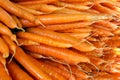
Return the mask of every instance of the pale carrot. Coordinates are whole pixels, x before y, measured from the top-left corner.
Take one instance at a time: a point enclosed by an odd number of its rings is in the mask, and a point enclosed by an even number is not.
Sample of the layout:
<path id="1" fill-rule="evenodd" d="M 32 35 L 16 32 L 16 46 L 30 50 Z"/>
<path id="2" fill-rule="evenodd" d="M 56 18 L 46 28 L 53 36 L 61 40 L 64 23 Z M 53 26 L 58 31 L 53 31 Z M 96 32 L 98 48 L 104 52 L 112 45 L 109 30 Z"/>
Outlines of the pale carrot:
<path id="1" fill-rule="evenodd" d="M 40 29 L 38 28 L 28 28 L 27 31 L 30 32 L 43 36 L 49 37 L 53 39 L 67 42 L 72 44 L 73 46 L 72 47 L 78 50 L 85 52 L 94 50 L 95 48 L 90 42 L 84 41 L 77 39 L 74 37 L 70 36 L 66 34 L 58 33 L 53 31 Z"/>
<path id="2" fill-rule="evenodd" d="M 13 19 L 10 14 L 7 13 L 4 9 L 0 7 L 0 14 L 1 18 L 0 16 L 0 21 L 7 25 L 9 28 L 17 28 L 17 24 L 16 23 Z"/>
<path id="3" fill-rule="evenodd" d="M 38 80 L 42 80 L 40 79 L 45 80 L 52 80 L 48 75 L 43 72 L 40 68 L 35 65 L 37 64 L 32 63 L 28 56 L 27 57 L 27 53 L 26 55 L 25 53 L 21 48 L 16 45 L 17 49 L 16 47 L 16 53 L 14 57 L 28 72 Z M 13 54 L 12 52 L 11 54 Z"/>
<path id="4" fill-rule="evenodd" d="M 8 58 L 9 56 L 9 49 L 7 45 L 4 40 L 0 37 L 0 45 L 1 43 L 0 49 L 1 55 L 2 53 L 3 58 Z"/>
<path id="5" fill-rule="evenodd" d="M 6 71 L 3 64 L 0 62 L 0 80 L 12 80 L 12 79 Z"/>
<path id="6" fill-rule="evenodd" d="M 39 24 L 41 23 L 34 15 L 18 7 L 14 4 L 8 0 L 4 1 L 5 0 L 0 0 L 0 6 L 10 13 L 15 15 L 21 18 L 27 19 L 28 20 L 34 23 Z"/>
<path id="7" fill-rule="evenodd" d="M 27 1 L 23 2 L 18 2 L 18 4 L 26 5 L 27 4 L 49 4 L 57 1 L 59 0 L 35 0 L 31 1 Z"/>
<path id="8" fill-rule="evenodd" d="M 18 65 L 13 61 L 9 63 L 8 62 L 7 67 L 9 72 L 12 78 L 12 79 L 17 80 L 34 80 L 31 76 L 30 78 L 30 74 L 29 76 L 25 71 L 21 70 L 23 69 L 18 66 L 20 65 Z"/>
<path id="9" fill-rule="evenodd" d="M 62 41 L 58 41 L 45 36 L 43 36 L 36 34 L 28 32 L 18 32 L 17 35 L 17 37 L 21 38 L 26 39 L 32 40 L 39 43 L 43 43 L 49 45 L 58 47 L 67 48 L 71 47 L 73 46 L 69 43 Z"/>
<path id="10" fill-rule="evenodd" d="M 23 45 L 21 46 L 26 45 L 41 45 L 39 43 L 31 40 L 19 38 L 17 39 L 20 46 Z"/>
<path id="11" fill-rule="evenodd" d="M 88 62 L 89 63 L 90 62 L 88 58 L 86 56 L 82 55 L 79 53 L 77 53 L 71 50 L 67 49 L 59 48 L 45 45 L 42 44 L 38 46 L 26 46 L 24 47 L 25 49 L 30 51 L 33 52 L 42 54 L 48 56 L 50 56 L 59 60 L 65 63 L 73 64 L 77 64 L 81 62 Z"/>

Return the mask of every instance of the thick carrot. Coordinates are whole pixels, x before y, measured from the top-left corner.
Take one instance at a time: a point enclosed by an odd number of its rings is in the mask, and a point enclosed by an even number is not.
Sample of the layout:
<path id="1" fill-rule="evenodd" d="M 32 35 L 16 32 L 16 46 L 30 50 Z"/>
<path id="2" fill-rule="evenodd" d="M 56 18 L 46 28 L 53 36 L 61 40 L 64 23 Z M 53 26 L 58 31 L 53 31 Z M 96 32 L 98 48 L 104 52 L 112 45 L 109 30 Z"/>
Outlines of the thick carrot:
<path id="1" fill-rule="evenodd" d="M 79 14 L 50 14 L 38 16 L 36 17 L 44 24 L 56 24 L 67 23 L 71 22 L 84 21 L 95 21 L 98 20 L 96 21 L 101 20 L 108 19 L 112 19 L 112 15 L 106 14 L 93 14 L 83 13 L 85 14 L 81 13 Z M 29 24 L 30 24 L 30 22 L 26 20 L 26 23 Z M 23 19 L 22 19 L 23 21 L 25 20 Z"/>
<path id="2" fill-rule="evenodd" d="M 13 41 L 16 41 L 16 36 L 12 33 L 8 27 L 1 23 L 0 24 L 0 34 L 9 36 Z"/>
<path id="3" fill-rule="evenodd" d="M 26 45 L 41 45 L 39 43 L 31 40 L 19 38 L 17 39 L 20 46 L 23 45 L 21 46 Z"/>
<path id="4" fill-rule="evenodd" d="M 7 25 L 9 28 L 17 28 L 17 24 L 16 23 L 10 15 L 11 14 L 8 14 L 5 10 L 0 7 L 0 14 L 1 18 L 0 16 L 0 21 Z"/>
<path id="5" fill-rule="evenodd" d="M 2 65 L 1 61 L 0 64 L 0 80 L 12 80 L 12 79 L 6 71 L 4 67 L 4 65 Z"/>
<path id="6" fill-rule="evenodd" d="M 49 37 L 53 39 L 67 42 L 72 44 L 73 46 L 72 47 L 78 50 L 83 51 L 85 52 L 94 50 L 95 48 L 92 44 L 86 41 L 82 41 L 73 37 L 66 34 L 63 34 L 48 30 L 45 30 L 37 28 L 28 28 L 27 31 L 30 32 L 35 33 L 39 35 Z"/>
<path id="7" fill-rule="evenodd" d="M 30 59 L 29 58 L 21 48 L 16 45 L 17 49 L 16 47 L 16 53 L 14 57 L 26 70 L 38 80 L 42 80 L 40 79 L 45 80 L 52 80 L 49 76 L 44 73 L 41 69 L 36 66 L 36 64 L 32 63 Z M 13 54 L 12 52 L 11 54 Z"/>
<path id="8" fill-rule="evenodd" d="M 33 40 L 33 41 L 45 44 L 58 47 L 67 48 L 71 47 L 73 46 L 69 43 L 67 43 L 63 41 L 58 41 L 45 36 L 43 36 L 36 34 L 28 32 L 18 32 L 17 35 L 17 37 L 25 39 Z"/>
<path id="9" fill-rule="evenodd" d="M 42 45 L 36 46 L 26 46 L 24 47 L 25 49 L 30 51 L 33 52 L 43 54 L 43 55 L 50 56 L 57 59 L 66 63 L 73 64 L 77 64 L 81 62 L 89 62 L 87 63 L 91 62 L 89 60 L 86 56 L 82 55 L 79 53 L 77 53 L 73 51 L 68 49 L 58 48 L 54 47 L 41 44 Z"/>
<path id="10" fill-rule="evenodd" d="M 30 60 L 35 64 L 36 64 L 36 66 L 40 67 L 43 71 L 54 79 L 57 80 L 66 80 L 66 78 L 60 74 L 55 71 L 53 66 L 48 65 L 41 61 L 37 61 L 37 60 L 30 56 L 29 55 Z M 51 68 L 52 66 L 52 70 Z"/>
<path id="11" fill-rule="evenodd" d="M 91 7 L 80 5 L 76 5 L 63 2 L 58 2 L 60 1 L 53 3 L 53 4 L 57 6 L 64 7 L 72 9 L 78 10 L 82 11 L 80 10 L 87 10 Z"/>
<path id="12" fill-rule="evenodd" d="M 29 76 L 31 75 L 29 75 L 18 66 L 20 65 L 18 65 L 13 61 L 9 63 L 8 62 L 7 67 L 9 72 L 11 76 L 14 80 L 35 80 L 31 77 Z"/>
<path id="13" fill-rule="evenodd" d="M 5 0 L 0 0 L 0 6 L 6 10 L 10 13 L 15 15 L 21 18 L 27 19 L 28 20 L 34 23 L 39 24 L 40 24 L 40 21 L 32 14 L 18 7 L 14 4 L 8 0 L 4 1 Z"/>
<path id="14" fill-rule="evenodd" d="M 1 37 L 0 38 L 0 42 L 1 46 L 0 47 L 0 51 L 3 57 L 4 58 L 8 58 L 9 56 L 9 50 L 7 45 Z"/>
<path id="15" fill-rule="evenodd" d="M 35 0 L 31 1 L 27 1 L 23 2 L 18 2 L 18 4 L 26 5 L 29 4 L 49 4 L 57 1 L 59 0 Z"/>

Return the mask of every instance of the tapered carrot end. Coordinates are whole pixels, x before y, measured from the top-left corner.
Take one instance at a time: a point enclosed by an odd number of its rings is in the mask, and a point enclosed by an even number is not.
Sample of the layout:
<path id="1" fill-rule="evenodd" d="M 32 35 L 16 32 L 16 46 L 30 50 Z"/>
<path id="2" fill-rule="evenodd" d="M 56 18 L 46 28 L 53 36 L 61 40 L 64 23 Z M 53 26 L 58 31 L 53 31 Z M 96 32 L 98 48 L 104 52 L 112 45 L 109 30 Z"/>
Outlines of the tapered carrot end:
<path id="1" fill-rule="evenodd" d="M 3 58 L 8 58 L 9 56 L 9 52 L 3 54 Z"/>
<path id="2" fill-rule="evenodd" d="M 24 31 L 26 30 L 21 27 L 16 28 L 20 30 L 23 32 L 26 32 Z"/>
<path id="3" fill-rule="evenodd" d="M 16 38 L 16 35 L 12 35 L 11 38 L 15 43 L 16 41 L 17 46 L 18 44 L 18 42 Z"/>
<path id="4" fill-rule="evenodd" d="M 35 20 L 35 24 L 40 24 L 41 26 L 46 27 L 40 20 L 36 18 Z"/>

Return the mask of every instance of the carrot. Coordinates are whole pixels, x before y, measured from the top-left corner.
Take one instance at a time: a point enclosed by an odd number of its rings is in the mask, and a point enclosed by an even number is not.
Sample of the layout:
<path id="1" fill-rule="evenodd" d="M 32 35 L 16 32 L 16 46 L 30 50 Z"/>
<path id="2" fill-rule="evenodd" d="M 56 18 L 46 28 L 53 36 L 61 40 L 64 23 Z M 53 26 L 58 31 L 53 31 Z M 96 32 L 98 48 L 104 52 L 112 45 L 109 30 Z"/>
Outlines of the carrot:
<path id="1" fill-rule="evenodd" d="M 87 79 L 89 76 L 86 74 L 76 66 L 71 66 L 71 69 L 74 76 L 75 74 L 75 77 L 79 77 L 81 79 Z"/>
<path id="2" fill-rule="evenodd" d="M 2 54 L 3 58 L 8 58 L 9 56 L 9 50 L 7 45 L 0 36 L 0 42 L 1 46 L 0 47 L 0 51 Z"/>
<path id="3" fill-rule="evenodd" d="M 0 80 L 12 80 L 12 79 L 6 71 L 4 67 L 0 61 Z"/>
<path id="4" fill-rule="evenodd" d="M 3 57 L 0 53 L 0 63 L 2 63 L 5 67 L 6 63 L 6 59 L 4 58 Z"/>
<path id="5" fill-rule="evenodd" d="M 16 45 L 17 49 L 16 47 L 16 53 L 14 57 L 26 70 L 38 80 L 42 80 L 40 79 L 45 80 L 53 80 L 39 68 L 35 65 L 37 64 L 32 63 L 30 59 L 29 58 L 21 48 Z M 11 54 L 13 54 L 12 52 Z"/>
<path id="6" fill-rule="evenodd" d="M 10 30 L 8 27 L 1 23 L 0 24 L 0 34 L 9 36 L 13 41 L 17 42 L 16 37 Z"/>
<path id="7" fill-rule="evenodd" d="M 7 25 L 9 28 L 17 28 L 17 24 L 16 23 L 10 15 L 11 14 L 8 14 L 5 10 L 0 7 L 0 14 L 1 18 L 0 16 L 0 21 Z"/>
<path id="8" fill-rule="evenodd" d="M 85 33 L 93 31 L 91 30 L 93 29 L 87 26 L 85 27 L 76 28 L 63 30 L 60 32 L 62 32 L 75 33 Z"/>
<path id="9" fill-rule="evenodd" d="M 18 32 L 17 35 L 17 37 L 21 38 L 26 39 L 32 40 L 39 43 L 43 43 L 49 45 L 58 47 L 67 48 L 71 47 L 73 46 L 69 43 L 67 43 L 63 41 L 58 41 L 45 36 L 43 36 L 36 34 L 28 32 Z"/>
<path id="10" fill-rule="evenodd" d="M 39 24 L 40 24 L 40 21 L 32 14 L 18 7 L 14 4 L 8 0 L 4 1 L 5 0 L 0 0 L 0 6 L 10 13 L 15 15 L 21 18 L 27 19 L 28 20 L 34 23 Z"/>
<path id="11" fill-rule="evenodd" d="M 34 15 L 40 15 L 45 13 L 32 9 L 30 9 L 21 5 L 17 4 L 15 4 L 16 6 L 30 13 Z"/>
<path id="12" fill-rule="evenodd" d="M 31 40 L 19 38 L 17 39 L 20 46 L 23 45 L 21 46 L 26 45 L 41 45 L 39 43 Z"/>
<path id="13" fill-rule="evenodd" d="M 82 10 L 87 10 L 91 7 L 80 5 L 76 5 L 63 2 L 54 2 L 56 3 L 52 3 L 57 6 L 64 7 L 77 10 L 81 11 Z"/>
<path id="14" fill-rule="evenodd" d="M 88 62 L 89 63 L 90 62 L 88 58 L 85 56 L 75 52 L 71 50 L 60 48 L 58 48 L 54 47 L 41 44 L 42 45 L 36 46 L 26 46 L 24 47 L 25 49 L 30 51 L 33 52 L 42 54 L 48 56 L 50 56 L 59 60 L 66 63 L 73 64 L 77 64 L 81 62 Z"/>
<path id="15" fill-rule="evenodd" d="M 26 5 L 29 4 L 48 4 L 58 1 L 56 0 L 35 0 L 31 1 L 27 1 L 23 2 L 18 2 L 18 4 Z"/>
<path id="16" fill-rule="evenodd" d="M 90 36 L 90 33 L 86 33 L 88 32 L 84 33 L 62 33 L 65 34 L 69 35 L 78 39 L 82 39 L 86 38 Z"/>
<path id="17" fill-rule="evenodd" d="M 40 67 L 43 71 L 54 79 L 59 80 L 65 80 L 67 79 L 60 74 L 55 71 L 53 66 L 48 65 L 41 61 L 37 61 L 37 60 L 30 56 L 29 55 L 30 60 L 35 64 L 36 64 L 36 66 Z M 53 67 L 52 69 L 50 68 Z"/>
<path id="18" fill-rule="evenodd" d="M 116 35 L 120 35 L 120 28 L 118 28 L 112 32 L 115 34 Z"/>
<path id="19" fill-rule="evenodd" d="M 72 47 L 78 50 L 85 52 L 94 50 L 95 48 L 92 44 L 86 41 L 80 41 L 80 40 L 66 34 L 63 34 L 48 30 L 45 30 L 37 28 L 28 28 L 27 31 L 33 33 L 43 36 L 49 37 L 56 40 L 64 41 L 68 43 L 71 43 L 73 46 Z M 44 33 L 44 34 L 43 35 L 43 33 Z"/>
<path id="20" fill-rule="evenodd" d="M 112 17 L 112 15 L 104 14 L 93 14 L 83 13 L 85 14 L 81 13 L 82 14 L 50 14 L 39 16 L 36 17 L 44 24 L 56 24 L 67 23 L 71 22 L 84 21 L 93 21 L 98 20 L 111 19 Z M 26 23 L 29 24 L 30 24 L 30 22 L 26 20 Z M 25 20 L 23 19 L 22 19 L 23 21 Z"/>
<path id="21" fill-rule="evenodd" d="M 53 12 L 57 10 L 62 10 L 64 8 L 54 6 L 54 5 L 41 4 L 37 4 L 31 5 L 32 4 L 28 5 L 22 5 L 28 8 L 40 11 L 50 13 L 48 12 Z"/>
<path id="22" fill-rule="evenodd" d="M 18 65 L 13 61 L 9 63 L 8 62 L 7 67 L 8 69 L 10 74 L 14 80 L 33 80 L 32 76 L 31 78 L 30 76 L 31 75 L 29 75 L 18 66 L 20 65 Z"/>
<path id="23" fill-rule="evenodd" d="M 87 0 L 61 0 L 59 1 L 68 2 L 72 2 L 70 3 L 76 2 L 80 2 L 89 1 Z"/>
<path id="24" fill-rule="evenodd" d="M 1 35 L 3 36 L 1 36 L 3 40 L 4 40 L 8 47 L 10 51 L 14 52 L 15 54 L 16 48 L 15 43 L 11 40 L 9 36 Z"/>

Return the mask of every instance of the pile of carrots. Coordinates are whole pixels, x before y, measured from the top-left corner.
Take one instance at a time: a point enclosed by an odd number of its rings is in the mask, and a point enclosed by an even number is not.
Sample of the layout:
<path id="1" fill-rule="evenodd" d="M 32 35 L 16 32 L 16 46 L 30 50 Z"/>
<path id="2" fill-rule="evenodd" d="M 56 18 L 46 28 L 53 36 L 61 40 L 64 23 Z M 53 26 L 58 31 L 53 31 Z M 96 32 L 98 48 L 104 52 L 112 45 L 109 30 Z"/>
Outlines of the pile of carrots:
<path id="1" fill-rule="evenodd" d="M 120 0 L 0 0 L 0 80 L 120 80 L 120 22 Z"/>

